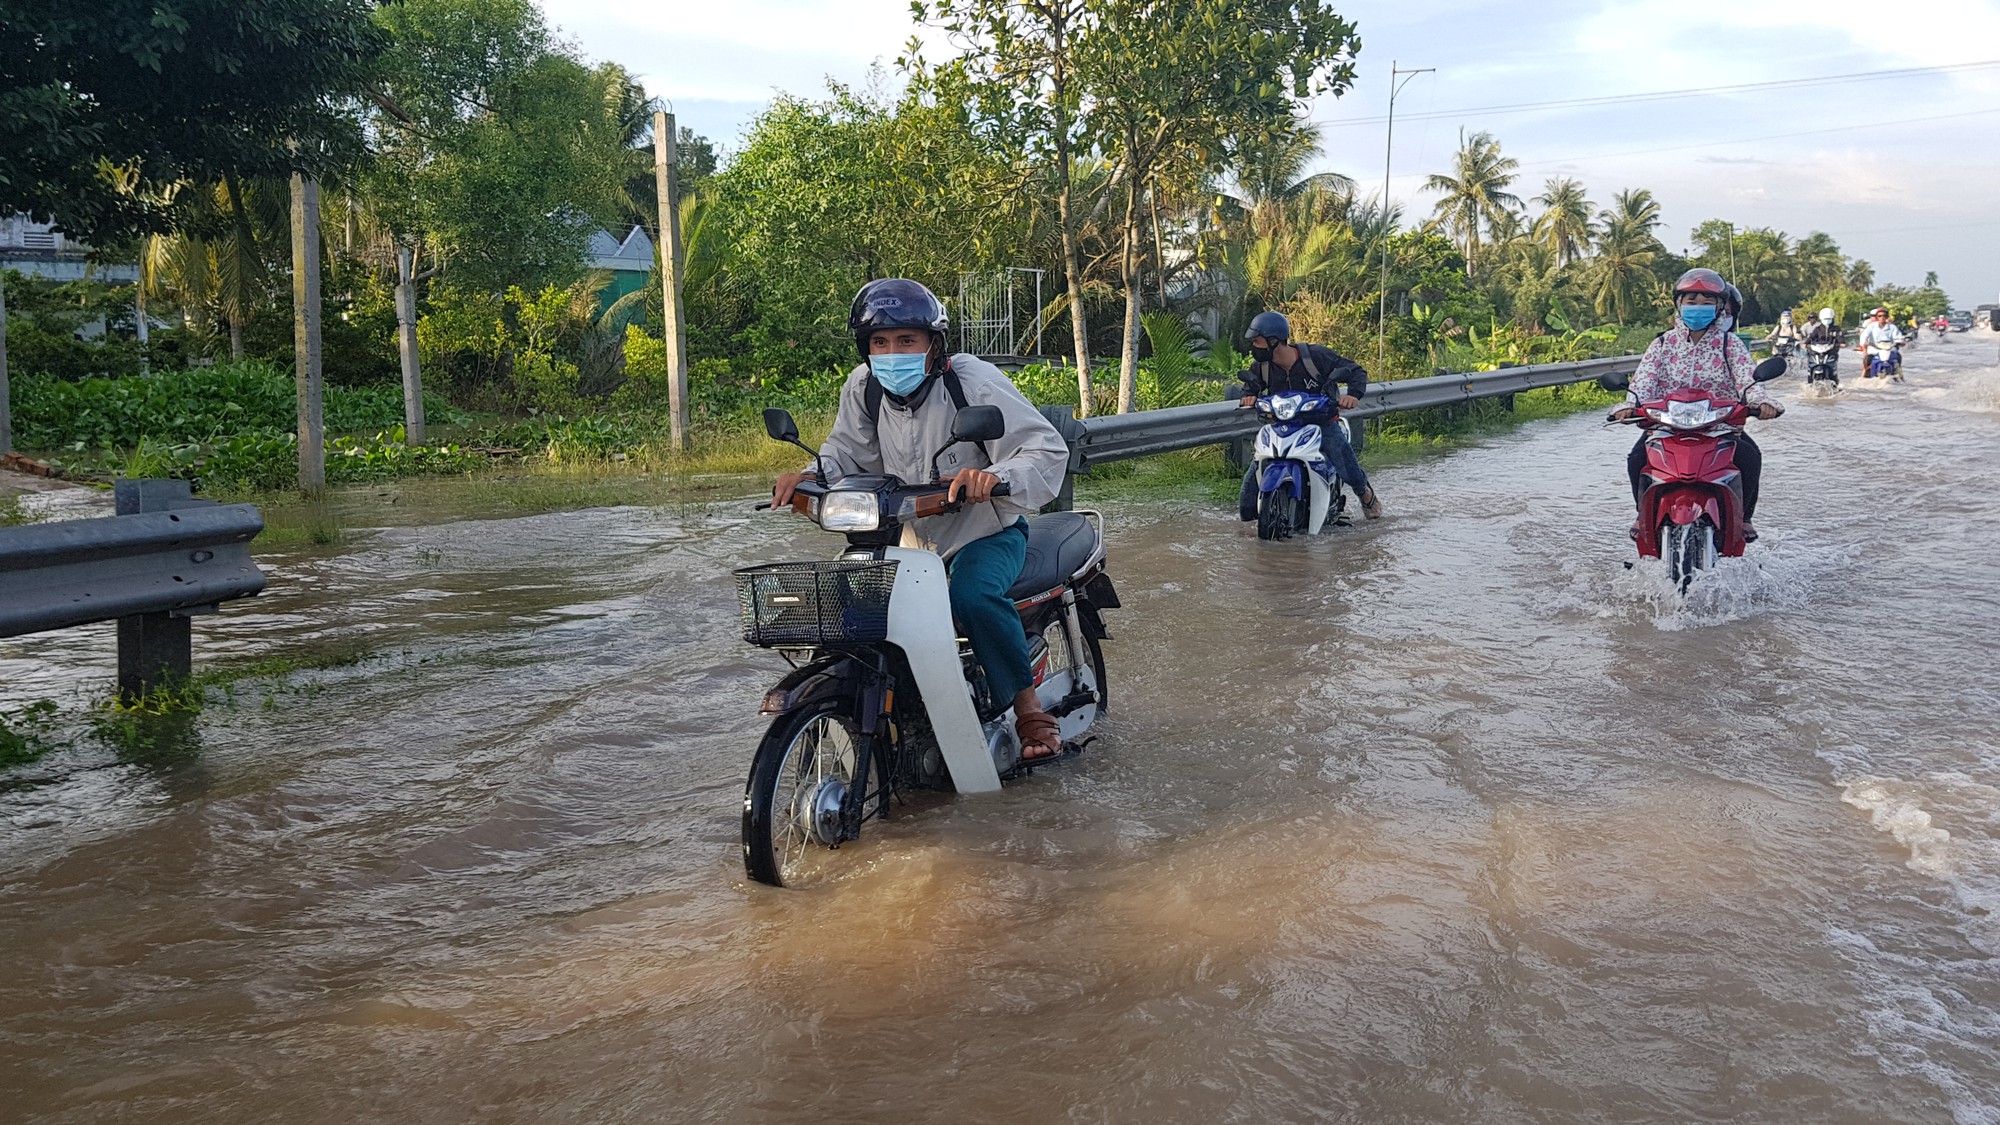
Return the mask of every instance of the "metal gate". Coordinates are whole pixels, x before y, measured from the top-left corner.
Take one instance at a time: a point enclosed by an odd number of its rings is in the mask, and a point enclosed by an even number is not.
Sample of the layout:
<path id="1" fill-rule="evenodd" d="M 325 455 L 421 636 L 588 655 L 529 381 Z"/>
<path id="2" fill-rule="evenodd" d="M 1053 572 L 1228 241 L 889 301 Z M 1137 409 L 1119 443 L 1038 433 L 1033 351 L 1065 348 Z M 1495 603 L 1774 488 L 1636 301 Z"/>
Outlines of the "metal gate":
<path id="1" fill-rule="evenodd" d="M 1024 339 L 1032 339 L 1033 349 L 1025 354 L 1041 355 L 1041 318 L 1044 271 L 1039 269 L 1004 268 L 992 271 L 960 274 L 957 314 L 961 339 L 960 350 L 974 355 L 1017 355 Z M 1032 287 L 1032 304 L 1026 300 Z"/>

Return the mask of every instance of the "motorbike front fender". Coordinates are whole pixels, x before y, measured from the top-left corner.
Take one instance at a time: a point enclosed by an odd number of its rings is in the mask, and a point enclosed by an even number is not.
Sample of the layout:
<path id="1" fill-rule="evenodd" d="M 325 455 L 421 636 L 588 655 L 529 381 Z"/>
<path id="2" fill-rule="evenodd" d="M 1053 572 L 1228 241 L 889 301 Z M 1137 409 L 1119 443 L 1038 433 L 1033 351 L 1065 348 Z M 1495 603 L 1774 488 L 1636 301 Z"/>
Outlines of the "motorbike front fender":
<path id="1" fill-rule="evenodd" d="M 1305 494 L 1306 484 L 1306 470 L 1299 462 L 1288 460 L 1267 462 L 1260 476 L 1260 492 L 1267 495 L 1282 492 L 1295 500 Z"/>
<path id="2" fill-rule="evenodd" d="M 788 671 L 766 694 L 759 711 L 764 714 L 781 714 L 824 698 L 852 695 L 862 668 L 851 656 L 833 655 Z"/>

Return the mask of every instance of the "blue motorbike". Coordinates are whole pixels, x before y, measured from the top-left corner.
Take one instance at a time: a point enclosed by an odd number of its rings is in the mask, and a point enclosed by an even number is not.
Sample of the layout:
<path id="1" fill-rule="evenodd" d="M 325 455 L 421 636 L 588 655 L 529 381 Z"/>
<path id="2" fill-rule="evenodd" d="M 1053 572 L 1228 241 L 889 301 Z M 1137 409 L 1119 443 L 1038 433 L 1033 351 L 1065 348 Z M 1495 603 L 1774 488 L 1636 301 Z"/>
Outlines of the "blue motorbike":
<path id="1" fill-rule="evenodd" d="M 1320 424 L 1300 417 L 1324 417 L 1331 409 L 1333 400 L 1324 395 L 1302 392 L 1284 392 L 1257 397 L 1254 408 L 1265 423 L 1255 439 L 1252 464 L 1246 477 L 1241 515 L 1244 520 L 1256 522 L 1260 540 L 1286 539 L 1295 534 L 1318 534 L 1330 525 L 1347 523 L 1341 478 L 1323 450 L 1325 436 Z M 1334 419 L 1343 440 L 1350 434 L 1345 419 Z"/>

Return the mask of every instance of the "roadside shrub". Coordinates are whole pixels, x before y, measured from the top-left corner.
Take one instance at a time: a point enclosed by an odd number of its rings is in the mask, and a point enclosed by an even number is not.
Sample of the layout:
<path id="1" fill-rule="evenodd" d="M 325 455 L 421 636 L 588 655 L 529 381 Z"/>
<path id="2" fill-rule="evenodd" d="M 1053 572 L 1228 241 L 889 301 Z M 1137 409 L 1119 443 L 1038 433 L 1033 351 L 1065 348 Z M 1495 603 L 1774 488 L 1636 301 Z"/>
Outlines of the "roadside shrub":
<path id="1" fill-rule="evenodd" d="M 296 397 L 292 375 L 267 365 L 250 363 L 164 372 L 150 377 L 93 378 L 72 382 L 30 375 L 14 382 L 16 439 L 24 449 L 137 449 L 146 440 L 175 444 L 212 443 L 229 435 L 289 435 L 296 427 Z M 328 387 L 325 392 L 325 420 L 328 433 L 372 431 L 401 423 L 403 412 L 400 386 Z M 442 424 L 466 418 L 443 399 L 426 394 L 426 417 Z"/>

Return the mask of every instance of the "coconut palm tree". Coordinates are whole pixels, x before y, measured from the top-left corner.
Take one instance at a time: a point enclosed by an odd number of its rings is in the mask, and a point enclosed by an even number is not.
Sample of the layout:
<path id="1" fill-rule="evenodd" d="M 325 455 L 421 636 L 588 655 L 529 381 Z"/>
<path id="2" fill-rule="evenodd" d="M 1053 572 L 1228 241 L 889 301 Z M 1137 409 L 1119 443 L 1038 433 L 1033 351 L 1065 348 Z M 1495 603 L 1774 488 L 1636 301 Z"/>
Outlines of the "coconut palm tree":
<path id="1" fill-rule="evenodd" d="M 1643 306 L 1648 288 L 1659 284 L 1653 270 L 1662 248 L 1651 230 L 1658 222 L 1656 203 L 1649 209 L 1633 196 L 1648 194 L 1623 191 L 1617 198 L 1619 210 L 1600 213 L 1601 233 L 1597 241 L 1597 254 L 1590 267 L 1588 281 L 1596 314 L 1622 325 Z"/>
<path id="2" fill-rule="evenodd" d="M 1535 236 L 1554 249 L 1558 255 L 1560 264 L 1565 267 L 1588 251 L 1595 230 L 1592 218 L 1594 206 L 1587 197 L 1583 185 L 1573 178 L 1561 177 L 1547 180 L 1543 193 L 1533 199 L 1545 209 L 1536 219 L 1533 229 Z"/>
<path id="3" fill-rule="evenodd" d="M 1798 279 L 1807 290 L 1815 292 L 1836 287 L 1842 282 L 1845 272 L 1846 260 L 1832 236 L 1816 231 L 1801 238 L 1793 249 L 1793 266 Z"/>
<path id="4" fill-rule="evenodd" d="M 1649 189 L 1638 188 L 1620 191 L 1614 197 L 1614 208 L 1608 213 L 1628 222 L 1636 233 L 1657 240 L 1656 232 L 1661 223 L 1661 207 Z"/>
<path id="5" fill-rule="evenodd" d="M 1253 211 L 1269 202 L 1288 202 L 1315 188 L 1351 197 L 1355 182 L 1349 177 L 1333 171 L 1309 175 L 1306 170 L 1322 153 L 1320 128 L 1310 122 L 1300 121 L 1291 129 L 1266 137 L 1240 138 L 1229 144 L 1228 161 L 1239 196 Z"/>
<path id="6" fill-rule="evenodd" d="M 1467 276 L 1472 276 L 1476 269 L 1483 229 L 1521 204 L 1519 198 L 1506 190 L 1517 178 L 1518 161 L 1502 155 L 1499 144 L 1490 133 L 1480 131 L 1465 140 L 1454 159 L 1454 175 L 1433 174 L 1426 180 L 1425 189 L 1444 193 L 1433 213 L 1461 245 L 1465 255 Z"/>
<path id="7" fill-rule="evenodd" d="M 1864 259 L 1855 259 L 1847 269 L 1846 282 L 1847 287 L 1858 292 L 1868 292 L 1874 288 L 1875 273 L 1871 264 Z"/>

